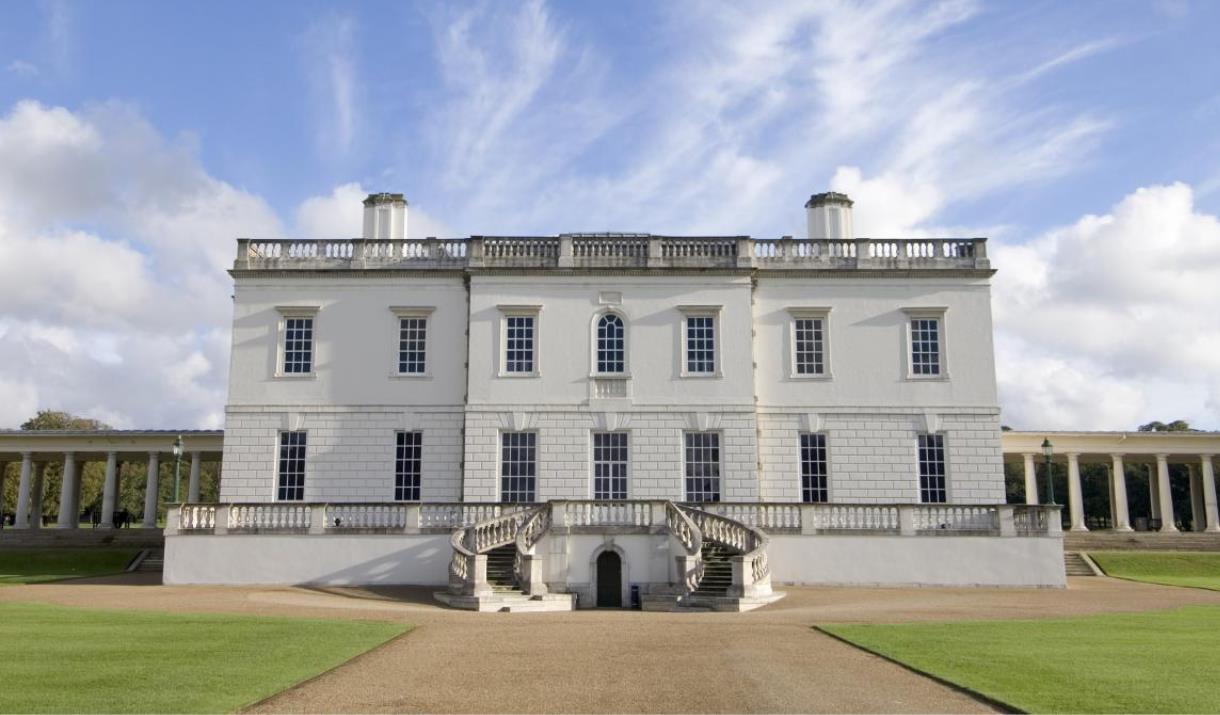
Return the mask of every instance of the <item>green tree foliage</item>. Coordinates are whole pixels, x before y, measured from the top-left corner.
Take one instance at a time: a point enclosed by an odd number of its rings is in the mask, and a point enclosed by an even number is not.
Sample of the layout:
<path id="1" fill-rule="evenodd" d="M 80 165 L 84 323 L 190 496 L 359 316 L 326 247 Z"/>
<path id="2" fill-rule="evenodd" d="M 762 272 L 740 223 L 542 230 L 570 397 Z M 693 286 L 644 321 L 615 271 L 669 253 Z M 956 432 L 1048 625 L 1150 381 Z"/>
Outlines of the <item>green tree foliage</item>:
<path id="1" fill-rule="evenodd" d="M 25 422 L 20 426 L 20 430 L 72 430 L 87 431 L 108 430 L 113 428 L 95 419 L 78 417 L 63 411 L 41 410 L 33 417 Z"/>
<path id="2" fill-rule="evenodd" d="M 1198 431 L 1191 428 L 1187 422 L 1183 420 L 1176 420 L 1169 423 L 1165 423 L 1158 421 L 1153 421 L 1145 424 L 1138 427 L 1138 431 L 1143 432 L 1193 432 Z"/>

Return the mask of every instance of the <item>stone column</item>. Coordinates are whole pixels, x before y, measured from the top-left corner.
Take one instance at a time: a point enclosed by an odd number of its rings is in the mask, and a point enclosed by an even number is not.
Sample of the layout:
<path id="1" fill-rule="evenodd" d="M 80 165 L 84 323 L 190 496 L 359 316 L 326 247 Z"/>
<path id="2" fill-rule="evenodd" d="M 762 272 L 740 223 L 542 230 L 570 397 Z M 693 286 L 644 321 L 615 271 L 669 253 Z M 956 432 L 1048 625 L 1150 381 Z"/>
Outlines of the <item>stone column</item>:
<path id="1" fill-rule="evenodd" d="M 1204 530 L 1204 509 L 1202 489 L 1202 480 L 1194 465 L 1188 464 L 1187 466 L 1189 478 L 1191 503 L 1192 523 L 1191 531 L 1200 532 Z"/>
<path id="2" fill-rule="evenodd" d="M 79 513 L 74 499 L 76 492 L 76 482 L 79 477 L 76 465 L 74 452 L 66 452 L 64 456 L 62 485 L 60 497 L 60 503 L 57 526 L 63 529 L 77 528 L 79 523 Z"/>
<path id="3" fill-rule="evenodd" d="M 26 451 L 22 456 L 17 502 L 14 524 L 14 528 L 23 529 L 29 529 L 29 514 L 32 473 L 32 455 Z"/>
<path id="4" fill-rule="evenodd" d="M 1112 463 L 1111 480 L 1112 502 L 1115 506 L 1112 514 L 1114 522 L 1114 531 L 1131 532 L 1130 520 L 1125 479 L 1125 467 L 1122 454 L 1112 454 Z"/>
<path id="5" fill-rule="evenodd" d="M 1166 454 L 1156 454 L 1157 463 L 1158 485 L 1160 512 L 1160 517 L 1162 521 L 1162 532 L 1177 532 L 1178 530 L 1174 522 L 1174 513 L 1167 458 Z"/>
<path id="6" fill-rule="evenodd" d="M 201 456 L 199 452 L 191 452 L 191 461 L 190 476 L 188 486 L 188 502 L 197 503 L 200 497 L 200 480 Z"/>
<path id="7" fill-rule="evenodd" d="M 1067 453 L 1068 463 L 1068 481 L 1071 531 L 1088 531 L 1085 522 L 1081 481 L 1078 458 L 1080 454 L 1074 453 Z"/>
<path id="8" fill-rule="evenodd" d="M 36 529 L 42 528 L 43 514 L 44 480 L 45 476 L 44 471 L 45 464 L 36 462 L 34 465 L 34 478 L 32 484 L 32 490 L 30 500 L 30 527 Z"/>
<path id="9" fill-rule="evenodd" d="M 1201 455 L 1201 476 L 1203 489 L 1206 520 L 1206 532 L 1220 532 L 1220 514 L 1218 514 L 1216 485 L 1213 462 L 1213 455 Z"/>
<path id="10" fill-rule="evenodd" d="M 159 465 L 159 452 L 149 452 L 148 461 L 143 522 L 143 528 L 155 528 L 159 495 L 158 473 Z"/>
<path id="11" fill-rule="evenodd" d="M 103 494 L 103 501 L 100 528 L 113 528 L 113 524 L 117 493 L 117 453 L 112 451 L 107 453 L 107 458 Z"/>
<path id="12" fill-rule="evenodd" d="M 1035 467 L 1035 455 L 1027 453 L 1022 455 L 1023 459 L 1025 484 L 1025 498 L 1026 504 L 1035 505 L 1039 503 L 1037 487 L 1037 477 Z"/>

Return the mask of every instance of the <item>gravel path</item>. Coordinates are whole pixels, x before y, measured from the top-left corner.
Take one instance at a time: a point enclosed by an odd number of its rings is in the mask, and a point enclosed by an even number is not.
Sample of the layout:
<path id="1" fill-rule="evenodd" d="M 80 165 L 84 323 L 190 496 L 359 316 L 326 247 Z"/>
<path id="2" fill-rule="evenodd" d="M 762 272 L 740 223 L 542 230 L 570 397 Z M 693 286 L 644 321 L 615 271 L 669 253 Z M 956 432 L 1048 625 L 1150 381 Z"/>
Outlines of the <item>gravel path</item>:
<path id="1" fill-rule="evenodd" d="M 788 597 L 766 608 L 746 614 L 669 614 L 600 610 L 558 614 L 478 614 L 446 610 L 433 604 L 430 590 L 402 588 L 354 589 L 171 587 L 157 585 L 155 576 L 134 575 L 0 589 L 0 601 L 35 601 L 92 607 L 389 620 L 417 625 L 411 633 L 253 708 L 257 712 L 990 712 L 989 707 L 967 696 L 811 630 L 814 623 L 1045 617 L 1170 608 L 1195 603 L 1220 604 L 1220 592 L 1149 585 L 1104 578 L 1073 578 L 1068 590 L 1006 589 L 906 589 L 785 587 Z"/>

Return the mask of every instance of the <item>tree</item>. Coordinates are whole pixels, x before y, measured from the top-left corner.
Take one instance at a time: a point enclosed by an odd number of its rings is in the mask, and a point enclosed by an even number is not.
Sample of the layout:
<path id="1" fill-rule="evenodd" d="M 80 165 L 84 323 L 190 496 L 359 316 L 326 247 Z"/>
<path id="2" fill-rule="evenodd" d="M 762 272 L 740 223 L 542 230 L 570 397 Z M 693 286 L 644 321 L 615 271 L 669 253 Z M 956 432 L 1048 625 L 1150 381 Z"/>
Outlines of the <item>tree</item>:
<path id="1" fill-rule="evenodd" d="M 1143 432 L 1191 432 L 1198 431 L 1191 428 L 1189 424 L 1184 420 L 1176 420 L 1167 424 L 1159 421 L 1153 421 L 1145 424 L 1138 427 L 1138 431 Z"/>
<path id="2" fill-rule="evenodd" d="M 63 411 L 45 410 L 40 410 L 34 417 L 26 421 L 20 426 L 20 430 L 72 430 L 87 431 L 108 430 L 112 427 L 97 420 L 75 416 Z"/>

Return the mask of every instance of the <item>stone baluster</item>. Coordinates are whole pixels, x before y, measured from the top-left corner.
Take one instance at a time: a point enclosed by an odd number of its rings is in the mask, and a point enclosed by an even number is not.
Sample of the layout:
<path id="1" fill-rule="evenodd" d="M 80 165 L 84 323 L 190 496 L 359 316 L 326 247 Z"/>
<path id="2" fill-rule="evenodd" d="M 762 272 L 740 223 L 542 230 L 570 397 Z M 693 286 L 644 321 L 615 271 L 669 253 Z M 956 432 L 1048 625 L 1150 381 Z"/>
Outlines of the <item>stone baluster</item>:
<path id="1" fill-rule="evenodd" d="M 200 498 L 200 480 L 201 458 L 201 453 L 197 451 L 191 453 L 191 459 L 190 476 L 188 484 L 188 501 L 191 503 L 198 503 Z"/>
<path id="2" fill-rule="evenodd" d="M 1220 532 L 1220 514 L 1218 514 L 1216 483 L 1213 462 L 1214 455 L 1206 454 L 1201 456 L 1201 477 L 1203 489 L 1206 523 L 1205 532 Z"/>
<path id="3" fill-rule="evenodd" d="M 1168 455 L 1164 454 L 1156 454 L 1157 464 L 1159 500 L 1162 523 L 1162 532 L 1177 532 L 1178 530 L 1175 524 L 1173 505 L 1168 464 Z"/>
<path id="4" fill-rule="evenodd" d="M 1071 531 L 1088 531 L 1085 521 L 1081 480 L 1079 465 L 1079 453 L 1068 453 L 1068 482 Z"/>
<path id="5" fill-rule="evenodd" d="M 79 524 L 79 510 L 74 501 L 76 493 L 76 483 L 79 478 L 74 452 L 65 452 L 64 457 L 59 509 L 57 525 L 62 529 L 68 529 L 77 528 Z"/>
<path id="6" fill-rule="evenodd" d="M 143 528 L 155 528 L 159 498 L 159 452 L 151 451 L 148 455 L 148 460 L 143 520 L 142 524 Z"/>
<path id="7" fill-rule="evenodd" d="M 1029 505 L 1035 505 L 1039 503 L 1037 487 L 1037 478 L 1035 466 L 1035 455 L 1031 453 L 1022 454 L 1023 459 L 1025 486 L 1025 502 Z"/>
<path id="8" fill-rule="evenodd" d="M 1112 500 L 1114 505 L 1113 516 L 1114 520 L 1113 527 L 1115 531 L 1127 532 L 1132 531 L 1130 520 L 1125 478 L 1125 467 L 1122 454 L 1112 454 L 1111 479 Z"/>
<path id="9" fill-rule="evenodd" d="M 18 486 L 17 506 L 14 523 L 14 528 L 23 529 L 29 529 L 29 514 L 32 473 L 32 454 L 25 451 L 22 455 L 20 475 Z"/>
<path id="10" fill-rule="evenodd" d="M 112 451 L 107 453 L 105 477 L 103 487 L 103 502 L 100 528 L 112 528 L 117 497 L 118 477 L 118 466 L 117 453 Z"/>

